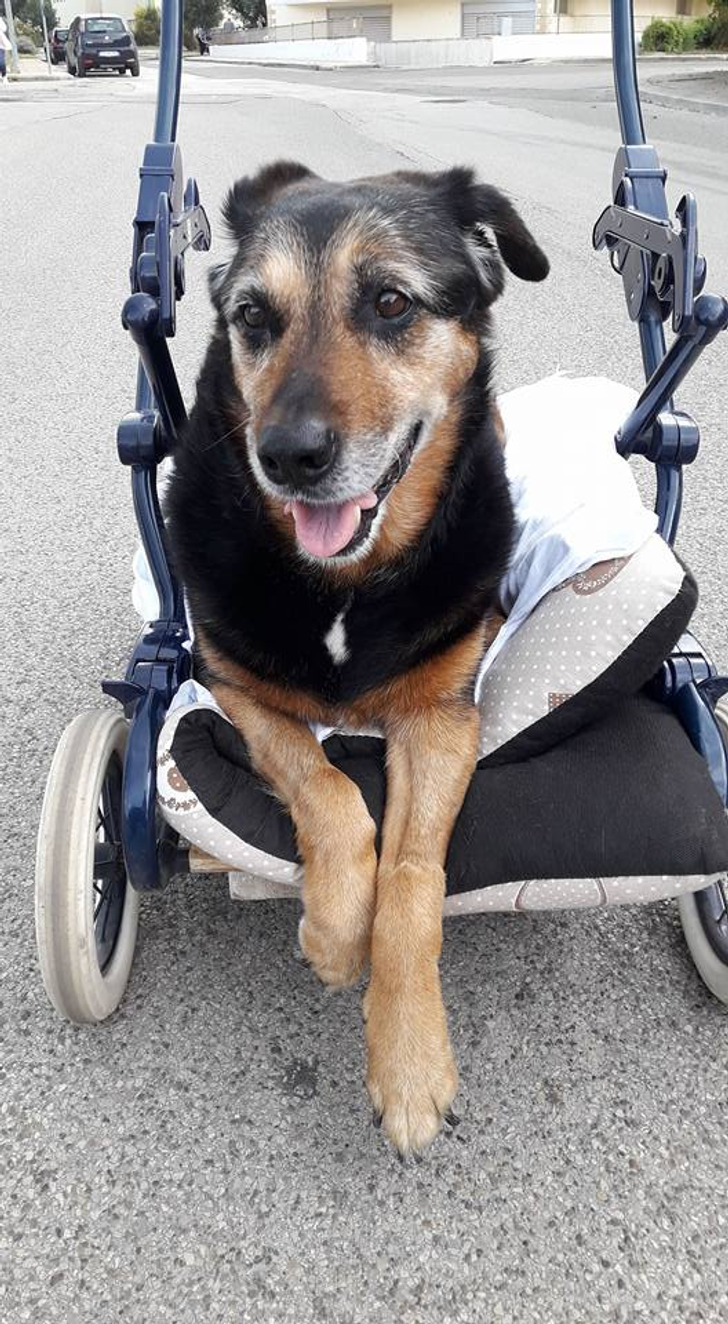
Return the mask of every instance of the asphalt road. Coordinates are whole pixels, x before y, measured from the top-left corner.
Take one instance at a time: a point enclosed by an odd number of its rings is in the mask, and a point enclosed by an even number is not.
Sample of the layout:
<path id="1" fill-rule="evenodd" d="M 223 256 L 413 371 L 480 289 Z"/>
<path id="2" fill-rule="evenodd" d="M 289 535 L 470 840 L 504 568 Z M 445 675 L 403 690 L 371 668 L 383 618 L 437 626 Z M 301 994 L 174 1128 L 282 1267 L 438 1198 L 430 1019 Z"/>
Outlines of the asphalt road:
<path id="1" fill-rule="evenodd" d="M 182 883 L 143 903 L 139 947 L 126 1000 L 115 1018 L 98 1028 L 61 1024 L 44 999 L 34 948 L 32 894 L 34 838 L 47 768 L 60 731 L 77 711 L 100 703 L 98 681 L 122 668 L 136 629 L 128 595 L 134 530 L 126 476 L 114 458 L 115 424 L 132 402 L 134 356 L 120 327 L 140 153 L 151 124 L 154 73 L 145 67 L 140 78 L 21 85 L 0 92 L 2 204 L 2 575 L 5 649 L 2 720 L 5 754 L 0 975 L 0 1317 L 9 1324 L 276 1322 L 355 1324 L 590 1323 L 716 1324 L 728 1315 L 727 1209 L 728 1021 L 694 975 L 673 906 L 526 917 L 484 916 L 448 922 L 443 963 L 445 991 L 462 1078 L 460 1128 L 416 1165 L 402 1167 L 369 1124 L 358 995 L 327 996 L 294 956 L 297 913 L 294 903 L 234 905 L 221 882 Z M 592 223 L 607 200 L 617 137 L 606 68 L 600 65 L 403 74 L 217 69 L 196 64 L 186 79 L 180 141 L 213 218 L 232 178 L 276 156 L 297 157 L 331 177 L 467 161 L 514 196 L 553 262 L 553 275 L 541 288 L 510 284 L 499 315 L 499 380 L 506 388 L 560 369 L 640 381 L 636 337 L 623 312 L 620 283 L 589 244 Z M 704 425 L 704 447 L 689 479 L 679 550 L 697 572 L 703 590 L 697 625 L 709 647 L 726 661 L 726 343 L 709 350 L 680 400 Z M 697 192 L 710 286 L 728 291 L 728 119 L 714 110 L 649 100 L 645 118 L 669 168 L 673 201 L 689 186 Z M 200 258 L 192 261 L 175 357 L 189 395 L 210 322 Z"/>

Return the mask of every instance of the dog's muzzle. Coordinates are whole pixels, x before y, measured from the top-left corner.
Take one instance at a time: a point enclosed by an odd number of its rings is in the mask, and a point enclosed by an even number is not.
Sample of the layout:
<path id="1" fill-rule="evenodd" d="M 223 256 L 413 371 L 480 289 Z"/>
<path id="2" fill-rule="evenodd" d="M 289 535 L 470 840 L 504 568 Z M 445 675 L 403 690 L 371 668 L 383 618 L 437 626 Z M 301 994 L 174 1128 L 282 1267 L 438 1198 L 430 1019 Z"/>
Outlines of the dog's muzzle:
<path id="1" fill-rule="evenodd" d="M 371 534 L 377 514 L 390 492 L 406 473 L 422 431 L 421 420 L 411 429 L 385 472 L 374 486 L 356 497 L 339 502 L 322 500 L 316 496 L 320 486 L 327 477 L 329 490 L 335 478 L 334 470 L 339 453 L 339 436 L 315 420 L 308 419 L 305 423 L 294 425 L 273 424 L 263 429 L 256 449 L 259 462 L 268 482 L 279 489 L 286 513 L 293 516 L 298 546 L 310 556 L 323 560 L 348 557 L 360 549 Z M 286 501 L 286 494 L 296 493 Z"/>

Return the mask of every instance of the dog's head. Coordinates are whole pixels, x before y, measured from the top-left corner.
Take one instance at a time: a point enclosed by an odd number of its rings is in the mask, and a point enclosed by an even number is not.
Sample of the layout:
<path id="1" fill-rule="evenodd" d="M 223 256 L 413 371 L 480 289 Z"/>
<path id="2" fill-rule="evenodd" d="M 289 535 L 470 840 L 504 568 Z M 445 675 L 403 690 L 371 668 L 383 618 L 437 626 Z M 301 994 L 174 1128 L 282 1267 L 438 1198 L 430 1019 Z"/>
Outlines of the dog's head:
<path id="1" fill-rule="evenodd" d="M 480 362 L 488 326 L 488 307 L 503 290 L 504 264 L 524 280 L 542 280 L 549 263 L 509 201 L 494 188 L 475 183 L 471 171 L 459 168 L 440 174 L 403 173 L 341 184 L 324 181 L 297 164 L 281 162 L 235 184 L 223 210 L 237 248 L 231 261 L 211 275 L 211 294 L 229 335 L 235 377 L 247 411 L 246 443 L 253 472 L 262 490 L 292 518 L 299 550 L 317 560 L 352 558 L 374 539 L 393 486 L 404 483 L 413 459 L 421 470 L 428 445 Z"/>

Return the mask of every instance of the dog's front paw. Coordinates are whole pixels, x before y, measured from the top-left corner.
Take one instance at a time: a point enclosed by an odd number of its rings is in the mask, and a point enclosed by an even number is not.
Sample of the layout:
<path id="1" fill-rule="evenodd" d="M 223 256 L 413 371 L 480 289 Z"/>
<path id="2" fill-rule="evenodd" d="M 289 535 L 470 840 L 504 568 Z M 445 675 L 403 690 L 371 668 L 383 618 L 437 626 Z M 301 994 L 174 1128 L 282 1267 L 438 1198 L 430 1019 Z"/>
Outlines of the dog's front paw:
<path id="1" fill-rule="evenodd" d="M 458 1072 L 449 1039 L 439 988 L 439 980 L 436 971 L 427 991 L 420 989 L 413 998 L 405 989 L 385 990 L 372 983 L 365 997 L 364 1008 L 368 1054 L 367 1085 L 375 1112 L 381 1119 L 382 1128 L 401 1154 L 420 1151 L 434 1141 L 450 1108 L 458 1088 Z"/>
<path id="2" fill-rule="evenodd" d="M 323 983 L 333 988 L 344 988 L 356 983 L 368 963 L 370 944 L 369 929 L 357 935 L 347 935 L 316 927 L 304 914 L 299 925 L 299 943 L 302 953 Z"/>

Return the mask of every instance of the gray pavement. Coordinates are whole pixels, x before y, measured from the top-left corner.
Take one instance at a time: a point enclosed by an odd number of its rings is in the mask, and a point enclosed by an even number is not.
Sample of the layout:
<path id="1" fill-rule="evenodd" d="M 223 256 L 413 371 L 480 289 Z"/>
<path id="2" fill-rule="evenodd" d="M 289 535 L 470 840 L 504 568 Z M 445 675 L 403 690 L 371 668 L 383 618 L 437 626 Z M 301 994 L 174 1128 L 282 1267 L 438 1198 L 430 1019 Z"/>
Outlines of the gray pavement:
<path id="1" fill-rule="evenodd" d="M 99 702 L 98 680 L 122 667 L 136 629 L 129 601 L 129 562 L 136 541 L 126 478 L 114 456 L 114 424 L 132 402 L 134 357 L 120 326 L 139 158 L 152 121 L 153 70 L 138 79 L 12 87 L 0 94 L 0 153 L 3 181 L 2 483 L 4 666 L 3 890 L 0 936 L 0 1319 L 38 1324 L 231 1322 L 369 1324 L 443 1322 L 718 1324 L 728 1313 L 728 1147 L 723 1133 L 728 1099 L 728 1021 L 693 973 L 673 906 L 448 922 L 443 979 L 461 1073 L 460 1128 L 417 1164 L 402 1168 L 369 1124 L 357 993 L 328 997 L 294 957 L 297 912 L 293 903 L 234 905 L 220 881 L 182 882 L 142 905 L 139 949 L 126 999 L 115 1018 L 98 1028 L 61 1024 L 45 1001 L 35 955 L 32 912 L 33 846 L 44 782 L 56 738 L 75 712 Z M 592 223 L 607 199 L 617 130 L 604 66 L 539 67 L 417 75 L 210 69 L 197 65 L 186 77 L 180 141 L 213 217 L 232 177 L 280 154 L 334 176 L 466 162 L 513 194 L 554 263 L 550 281 L 535 289 L 511 283 L 498 314 L 498 380 L 506 388 L 560 368 L 639 382 L 639 359 L 617 280 L 588 244 Z M 703 423 L 705 443 L 689 480 L 679 549 L 698 574 L 702 595 L 697 625 L 710 649 L 726 660 L 726 343 L 707 353 L 681 400 Z M 650 102 L 645 118 L 670 170 L 673 201 L 690 185 L 698 195 L 710 286 L 728 291 L 728 124 L 722 116 Z M 210 321 L 200 258 L 193 263 L 175 352 L 188 395 Z"/>

